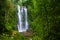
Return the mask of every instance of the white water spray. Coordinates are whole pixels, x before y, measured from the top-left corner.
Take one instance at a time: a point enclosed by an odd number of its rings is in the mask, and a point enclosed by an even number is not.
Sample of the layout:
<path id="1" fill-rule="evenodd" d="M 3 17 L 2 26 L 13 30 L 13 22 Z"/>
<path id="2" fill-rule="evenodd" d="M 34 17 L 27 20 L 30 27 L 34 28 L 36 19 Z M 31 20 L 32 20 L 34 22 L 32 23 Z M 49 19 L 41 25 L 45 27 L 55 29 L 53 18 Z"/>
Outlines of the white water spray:
<path id="1" fill-rule="evenodd" d="M 21 32 L 26 32 L 28 28 L 28 24 L 27 17 L 27 8 L 25 6 L 21 7 L 18 5 L 18 31 Z"/>

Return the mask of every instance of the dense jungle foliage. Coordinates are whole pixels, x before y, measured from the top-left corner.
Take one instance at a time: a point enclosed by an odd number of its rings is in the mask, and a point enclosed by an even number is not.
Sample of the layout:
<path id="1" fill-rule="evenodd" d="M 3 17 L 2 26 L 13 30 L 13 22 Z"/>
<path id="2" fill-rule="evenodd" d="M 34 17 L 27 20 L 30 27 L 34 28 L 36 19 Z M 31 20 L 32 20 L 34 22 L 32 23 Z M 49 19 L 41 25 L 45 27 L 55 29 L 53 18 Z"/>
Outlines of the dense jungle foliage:
<path id="1" fill-rule="evenodd" d="M 28 1 L 27 5 L 28 3 L 28 8 L 31 12 L 31 14 L 29 14 L 29 22 L 31 26 L 32 30 L 34 33 L 34 37 L 32 38 L 36 38 L 33 40 L 60 40 L 60 24 L 59 26 L 60 22 L 60 1 L 58 0 L 32 0 Z"/>
<path id="2" fill-rule="evenodd" d="M 20 0 L 20 1 L 19 0 L 0 0 L 0 40 L 29 40 L 29 38 L 26 37 L 17 31 L 16 25 L 17 26 L 17 22 L 18 22 L 18 16 L 17 16 L 17 4 L 19 4 L 19 5 L 25 5 L 27 8 L 28 9 L 28 23 L 29 23 L 29 26 L 31 28 L 31 31 L 35 34 L 31 37 L 32 38 L 32 40 L 60 40 L 60 0 L 23 0 L 23 3 L 21 2 L 22 0 Z M 18 1 L 19 1 L 19 2 Z M 18 3 L 17 3 L 18 2 Z"/>

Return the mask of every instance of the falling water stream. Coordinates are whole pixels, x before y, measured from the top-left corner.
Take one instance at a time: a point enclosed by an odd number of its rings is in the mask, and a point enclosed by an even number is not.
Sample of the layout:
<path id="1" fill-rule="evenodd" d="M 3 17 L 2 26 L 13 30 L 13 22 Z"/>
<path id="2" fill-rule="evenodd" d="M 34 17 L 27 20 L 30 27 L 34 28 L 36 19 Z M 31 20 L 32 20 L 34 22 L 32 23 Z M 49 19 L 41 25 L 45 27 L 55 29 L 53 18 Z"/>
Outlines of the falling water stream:
<path id="1" fill-rule="evenodd" d="M 27 8 L 24 6 L 21 7 L 20 5 L 17 5 L 18 11 L 18 32 L 26 32 L 28 29 L 28 25 L 27 14 Z M 32 40 L 32 38 L 29 38 L 29 40 Z"/>
<path id="2" fill-rule="evenodd" d="M 28 24 L 27 17 L 27 8 L 24 6 L 20 7 L 20 5 L 16 5 L 18 6 L 18 31 L 21 32 L 26 32 L 28 28 Z"/>

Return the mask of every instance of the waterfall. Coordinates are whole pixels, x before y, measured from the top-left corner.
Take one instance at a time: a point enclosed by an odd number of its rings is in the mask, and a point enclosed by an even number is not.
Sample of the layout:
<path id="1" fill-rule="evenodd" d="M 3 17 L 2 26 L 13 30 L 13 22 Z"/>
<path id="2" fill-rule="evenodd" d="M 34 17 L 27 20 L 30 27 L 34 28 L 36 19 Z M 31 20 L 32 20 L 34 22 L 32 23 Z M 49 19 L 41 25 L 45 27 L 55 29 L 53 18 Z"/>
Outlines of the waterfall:
<path id="1" fill-rule="evenodd" d="M 18 5 L 18 25 L 17 25 L 19 33 L 20 32 L 26 32 L 28 28 L 28 24 L 27 17 L 27 8 L 24 6 L 20 7 L 20 5 Z"/>

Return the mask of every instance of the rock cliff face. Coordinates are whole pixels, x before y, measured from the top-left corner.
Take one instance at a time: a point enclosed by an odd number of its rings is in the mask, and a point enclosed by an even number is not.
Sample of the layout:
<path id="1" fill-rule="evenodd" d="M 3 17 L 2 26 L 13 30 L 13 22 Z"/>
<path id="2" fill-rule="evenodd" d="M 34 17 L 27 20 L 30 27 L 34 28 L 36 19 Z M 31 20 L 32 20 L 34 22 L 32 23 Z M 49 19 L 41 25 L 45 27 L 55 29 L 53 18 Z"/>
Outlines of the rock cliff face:
<path id="1" fill-rule="evenodd" d="M 20 33 L 27 37 L 29 37 L 33 36 L 33 32 L 29 31 L 25 32 L 22 32 Z"/>

